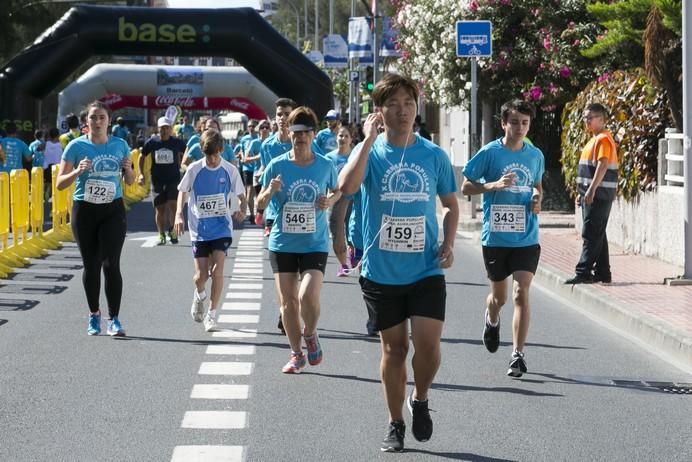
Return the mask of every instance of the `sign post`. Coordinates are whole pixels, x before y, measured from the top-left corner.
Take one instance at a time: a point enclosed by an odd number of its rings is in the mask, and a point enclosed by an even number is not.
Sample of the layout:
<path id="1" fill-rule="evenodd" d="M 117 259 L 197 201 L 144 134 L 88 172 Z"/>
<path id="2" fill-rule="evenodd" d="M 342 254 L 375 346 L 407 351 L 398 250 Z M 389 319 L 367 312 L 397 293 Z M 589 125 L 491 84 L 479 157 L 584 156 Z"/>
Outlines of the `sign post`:
<path id="1" fill-rule="evenodd" d="M 478 133 L 477 110 L 477 58 L 482 57 L 492 57 L 492 25 L 490 21 L 482 21 L 458 21 L 456 24 L 456 53 L 458 57 L 466 57 L 471 59 L 471 86 L 470 131 L 470 152 L 472 157 L 480 148 L 480 141 Z M 476 217 L 476 207 L 474 199 L 477 196 L 472 196 L 472 218 Z"/>

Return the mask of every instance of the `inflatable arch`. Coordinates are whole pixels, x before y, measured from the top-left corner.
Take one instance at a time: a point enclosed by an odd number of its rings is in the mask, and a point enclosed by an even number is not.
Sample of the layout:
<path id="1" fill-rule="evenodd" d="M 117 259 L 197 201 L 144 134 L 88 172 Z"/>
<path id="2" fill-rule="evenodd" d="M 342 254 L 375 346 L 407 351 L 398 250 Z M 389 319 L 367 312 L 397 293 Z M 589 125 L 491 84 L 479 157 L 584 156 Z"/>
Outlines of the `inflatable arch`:
<path id="1" fill-rule="evenodd" d="M 58 107 L 58 128 L 68 113 L 78 113 L 88 102 L 101 98 L 114 110 L 124 107 L 141 107 L 165 109 L 170 105 L 179 105 L 183 110 L 198 109 L 224 110 L 245 113 L 249 118 L 260 119 L 265 118 L 267 114 L 273 115 L 275 101 L 278 96 L 242 67 L 137 65 L 133 64 L 96 64 L 77 80 L 68 86 L 59 94 Z"/>
<path id="2" fill-rule="evenodd" d="M 250 8 L 224 9 L 191 9 L 147 8 L 80 5 L 72 8 L 58 21 L 32 44 L 0 68 L 0 123 L 9 120 L 17 121 L 22 132 L 32 131 L 36 114 L 37 98 L 42 98 L 67 77 L 91 55 L 212 56 L 224 56 L 233 58 L 277 95 L 294 99 L 300 104 L 310 106 L 321 119 L 332 105 L 332 87 L 330 79 L 256 12 Z"/>

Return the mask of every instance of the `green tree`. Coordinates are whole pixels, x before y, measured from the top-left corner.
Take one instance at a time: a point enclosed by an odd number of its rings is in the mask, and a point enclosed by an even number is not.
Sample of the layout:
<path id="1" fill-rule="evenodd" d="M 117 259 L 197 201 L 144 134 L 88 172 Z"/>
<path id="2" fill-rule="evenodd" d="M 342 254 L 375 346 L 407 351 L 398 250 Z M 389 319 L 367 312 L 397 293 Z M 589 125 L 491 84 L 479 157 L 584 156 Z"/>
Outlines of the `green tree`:
<path id="1" fill-rule="evenodd" d="M 588 5 L 587 9 L 606 28 L 606 32 L 594 45 L 583 51 L 584 56 L 595 58 L 602 58 L 618 64 L 617 68 L 624 69 L 643 66 L 650 81 L 655 85 L 661 86 L 667 92 L 669 108 L 674 125 L 681 129 L 682 125 L 682 4 L 681 0 L 622 0 L 610 3 L 600 2 Z"/>

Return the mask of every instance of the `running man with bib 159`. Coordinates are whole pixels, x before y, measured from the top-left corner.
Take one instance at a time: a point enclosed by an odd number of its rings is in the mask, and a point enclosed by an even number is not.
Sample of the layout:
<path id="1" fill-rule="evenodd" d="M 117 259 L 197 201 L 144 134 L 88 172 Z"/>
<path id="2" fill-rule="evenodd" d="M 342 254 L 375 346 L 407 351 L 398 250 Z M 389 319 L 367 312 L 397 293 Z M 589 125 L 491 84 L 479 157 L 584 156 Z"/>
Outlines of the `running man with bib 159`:
<path id="1" fill-rule="evenodd" d="M 453 251 L 458 220 L 458 206 L 454 173 L 449 156 L 438 146 L 412 132 L 417 111 L 418 87 L 412 79 L 389 73 L 377 83 L 372 94 L 376 112 L 367 116 L 364 125 L 365 140 L 355 147 L 339 178 L 339 185 L 343 194 L 352 194 L 361 189 L 363 246 L 364 250 L 360 283 L 371 321 L 380 333 L 382 356 L 380 370 L 389 416 L 389 425 L 380 450 L 387 452 L 398 452 L 404 449 L 405 426 L 402 413 L 404 401 L 412 415 L 412 434 L 419 441 L 428 441 L 434 429 L 428 408 L 428 393 L 440 364 L 440 341 L 446 310 L 446 285 L 443 269 L 451 267 L 454 257 Z M 407 371 L 406 362 L 409 347 L 409 319 L 411 335 L 415 352 L 413 356 L 414 387 L 407 399 L 406 392 Z M 443 241 L 438 243 L 438 224 L 436 209 L 438 196 L 443 210 Z M 385 132 L 378 136 L 378 130 L 383 127 Z"/>

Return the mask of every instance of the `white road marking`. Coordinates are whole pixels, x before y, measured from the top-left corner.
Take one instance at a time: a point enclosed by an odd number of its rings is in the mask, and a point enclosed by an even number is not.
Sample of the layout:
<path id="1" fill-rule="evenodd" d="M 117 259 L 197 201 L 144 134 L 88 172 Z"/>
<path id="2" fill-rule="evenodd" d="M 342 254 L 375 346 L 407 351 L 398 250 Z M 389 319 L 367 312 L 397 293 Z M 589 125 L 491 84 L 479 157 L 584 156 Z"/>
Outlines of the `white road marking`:
<path id="1" fill-rule="evenodd" d="M 257 338 L 257 329 L 222 329 L 212 333 L 212 337 L 231 338 Z"/>
<path id="2" fill-rule="evenodd" d="M 240 446 L 201 445 L 195 446 L 176 446 L 174 450 L 171 462 L 242 462 L 244 459 L 244 447 Z"/>
<path id="3" fill-rule="evenodd" d="M 251 274 L 256 275 L 263 274 L 263 269 L 261 268 L 234 268 L 232 272 L 234 275 L 241 274 Z"/>
<path id="4" fill-rule="evenodd" d="M 256 352 L 256 347 L 253 345 L 209 345 L 206 350 L 206 354 L 227 355 L 254 355 Z"/>
<path id="5" fill-rule="evenodd" d="M 226 299 L 244 299 L 257 300 L 262 298 L 262 293 L 258 292 L 259 293 L 245 292 L 226 292 Z"/>
<path id="6" fill-rule="evenodd" d="M 263 256 L 264 252 L 260 251 L 248 251 L 240 250 L 236 252 L 236 256 L 243 256 L 247 257 L 254 256 Z"/>
<path id="7" fill-rule="evenodd" d="M 242 411 L 187 411 L 184 416 L 181 428 L 207 429 L 241 429 L 246 427 L 247 421 L 247 413 Z"/>
<path id="8" fill-rule="evenodd" d="M 245 302 L 227 302 L 222 304 L 222 310 L 237 310 L 241 311 L 245 310 L 250 311 L 257 311 L 261 309 L 261 303 Z"/>
<path id="9" fill-rule="evenodd" d="M 238 315 L 235 314 L 231 315 L 219 315 L 218 320 L 219 323 L 234 323 L 251 324 L 255 324 L 259 322 L 259 315 Z"/>
<path id="10" fill-rule="evenodd" d="M 228 289 L 243 290 L 241 289 L 250 290 L 260 290 L 264 287 L 261 283 L 257 284 L 249 283 L 231 283 L 228 285 Z"/>
<path id="11" fill-rule="evenodd" d="M 199 375 L 250 375 L 252 372 L 254 363 L 248 362 L 202 362 L 198 372 Z"/>
<path id="12" fill-rule="evenodd" d="M 234 265 L 234 269 L 237 268 L 261 268 L 264 266 L 262 262 L 251 262 L 253 263 L 247 262 L 236 262 Z"/>
<path id="13" fill-rule="evenodd" d="M 157 245 L 159 241 L 159 236 L 157 233 L 157 235 L 138 238 L 132 238 L 128 240 L 135 241 L 144 241 L 141 246 L 141 247 L 145 248 L 152 247 L 158 246 Z"/>
<path id="14" fill-rule="evenodd" d="M 250 263 L 262 263 L 264 258 L 260 257 L 237 257 L 233 260 L 237 263 L 239 262 Z"/>
<path id="15" fill-rule="evenodd" d="M 192 399 L 223 399 L 244 400 L 249 398 L 249 385 L 214 384 L 194 384 L 190 397 Z"/>

